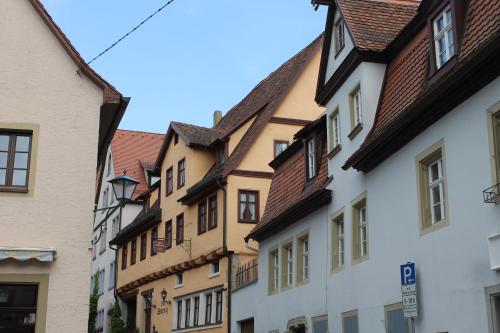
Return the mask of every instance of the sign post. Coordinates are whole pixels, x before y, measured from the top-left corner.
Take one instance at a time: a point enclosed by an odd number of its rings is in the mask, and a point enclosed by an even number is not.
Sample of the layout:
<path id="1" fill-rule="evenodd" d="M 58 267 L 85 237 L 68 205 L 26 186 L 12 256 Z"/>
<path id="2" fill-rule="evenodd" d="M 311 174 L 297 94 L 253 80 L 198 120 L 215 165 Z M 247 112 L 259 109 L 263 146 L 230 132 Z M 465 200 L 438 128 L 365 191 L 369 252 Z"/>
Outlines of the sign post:
<path id="1" fill-rule="evenodd" d="M 416 318 L 418 314 L 417 307 L 417 299 L 416 278 L 416 274 L 415 263 L 408 263 L 400 266 L 401 282 L 402 301 L 404 318 Z"/>

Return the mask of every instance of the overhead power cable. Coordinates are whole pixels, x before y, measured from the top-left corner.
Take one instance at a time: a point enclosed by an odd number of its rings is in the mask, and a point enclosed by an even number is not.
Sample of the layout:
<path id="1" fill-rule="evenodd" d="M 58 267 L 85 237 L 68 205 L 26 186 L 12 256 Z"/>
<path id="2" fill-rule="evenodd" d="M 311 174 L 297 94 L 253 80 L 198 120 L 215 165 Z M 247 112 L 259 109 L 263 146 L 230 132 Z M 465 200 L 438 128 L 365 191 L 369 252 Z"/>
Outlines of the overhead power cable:
<path id="1" fill-rule="evenodd" d="M 162 6 L 132 29 L 100 53 L 86 64 L 90 64 L 105 54 L 135 31 L 148 21 L 165 8 L 169 5 L 175 1 L 176 0 L 169 0 Z"/>

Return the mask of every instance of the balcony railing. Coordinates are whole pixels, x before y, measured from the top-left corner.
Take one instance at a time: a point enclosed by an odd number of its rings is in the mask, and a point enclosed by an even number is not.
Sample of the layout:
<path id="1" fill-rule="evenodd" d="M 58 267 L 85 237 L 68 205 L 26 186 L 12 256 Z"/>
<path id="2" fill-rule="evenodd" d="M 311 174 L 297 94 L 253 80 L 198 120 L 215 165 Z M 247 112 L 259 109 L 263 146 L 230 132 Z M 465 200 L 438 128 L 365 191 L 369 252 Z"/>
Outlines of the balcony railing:
<path id="1" fill-rule="evenodd" d="M 485 204 L 486 203 L 492 203 L 496 204 L 500 203 L 500 183 L 499 183 L 483 191 L 483 196 Z"/>
<path id="2" fill-rule="evenodd" d="M 239 289 L 257 281 L 258 277 L 258 263 L 256 259 L 254 259 L 237 268 L 236 274 L 236 278 L 234 290 Z"/>

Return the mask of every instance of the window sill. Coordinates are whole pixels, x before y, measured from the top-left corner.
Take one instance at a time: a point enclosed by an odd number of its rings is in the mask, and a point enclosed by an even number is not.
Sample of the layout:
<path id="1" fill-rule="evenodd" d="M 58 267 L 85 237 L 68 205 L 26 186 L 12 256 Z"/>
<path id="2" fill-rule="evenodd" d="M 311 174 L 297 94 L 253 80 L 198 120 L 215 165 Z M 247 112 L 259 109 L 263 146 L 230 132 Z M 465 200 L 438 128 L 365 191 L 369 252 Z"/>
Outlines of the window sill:
<path id="1" fill-rule="evenodd" d="M 279 289 L 271 289 L 273 290 L 268 290 L 268 296 L 275 295 L 273 294 L 277 294 L 279 293 Z"/>
<path id="2" fill-rule="evenodd" d="M 20 193 L 27 193 L 29 192 L 28 188 L 10 187 L 0 187 L 0 192 Z"/>
<path id="3" fill-rule="evenodd" d="M 435 224 L 428 227 L 423 228 L 421 227 L 420 231 L 420 235 L 423 236 L 433 232 L 444 228 L 448 226 L 449 224 L 448 220 L 446 220 Z"/>
<path id="4" fill-rule="evenodd" d="M 210 279 L 220 276 L 220 272 L 216 272 L 218 273 L 212 273 L 208 275 L 209 280 Z"/>
<path id="5" fill-rule="evenodd" d="M 361 263 L 368 260 L 369 259 L 369 255 L 368 254 L 362 257 L 358 258 L 352 260 L 352 264 L 353 266 Z"/>
<path id="6" fill-rule="evenodd" d="M 282 287 L 280 290 L 280 292 L 283 292 L 288 290 L 293 289 L 293 285 L 289 285 Z"/>
<path id="7" fill-rule="evenodd" d="M 245 220 L 238 220 L 238 223 L 247 224 L 257 224 L 257 220 L 253 221 Z"/>
<path id="8" fill-rule="evenodd" d="M 344 45 L 343 45 L 338 49 L 340 50 L 337 50 L 334 56 L 334 60 L 336 60 L 345 47 L 345 42 Z"/>
<path id="9" fill-rule="evenodd" d="M 344 266 L 338 266 L 340 267 L 336 267 L 331 270 L 331 274 L 335 274 L 341 272 L 344 268 Z"/>
<path id="10" fill-rule="evenodd" d="M 351 141 L 360 133 L 363 128 L 363 124 L 362 123 L 358 123 L 351 131 L 348 135 L 348 137 Z"/>
<path id="11" fill-rule="evenodd" d="M 174 289 L 178 289 L 183 287 L 185 285 L 182 284 L 178 284 L 180 285 L 176 285 L 175 284 Z"/>
<path id="12" fill-rule="evenodd" d="M 295 286 L 296 287 L 300 287 L 306 285 L 310 284 L 309 283 L 309 279 L 304 279 L 306 280 L 296 281 Z"/>
<path id="13" fill-rule="evenodd" d="M 212 230 L 216 228 L 217 228 L 217 224 L 213 226 L 209 226 L 208 229 L 208 231 Z"/>
<path id="14" fill-rule="evenodd" d="M 180 333 L 196 331 L 201 330 L 205 330 L 214 328 L 218 328 L 223 326 L 223 324 L 221 321 L 220 323 L 210 324 L 208 324 L 196 326 L 186 328 L 182 328 L 172 329 L 172 332 L 176 332 Z"/>
<path id="15" fill-rule="evenodd" d="M 340 152 L 342 148 L 341 144 L 339 144 L 333 148 L 328 154 L 328 158 L 331 159 Z"/>

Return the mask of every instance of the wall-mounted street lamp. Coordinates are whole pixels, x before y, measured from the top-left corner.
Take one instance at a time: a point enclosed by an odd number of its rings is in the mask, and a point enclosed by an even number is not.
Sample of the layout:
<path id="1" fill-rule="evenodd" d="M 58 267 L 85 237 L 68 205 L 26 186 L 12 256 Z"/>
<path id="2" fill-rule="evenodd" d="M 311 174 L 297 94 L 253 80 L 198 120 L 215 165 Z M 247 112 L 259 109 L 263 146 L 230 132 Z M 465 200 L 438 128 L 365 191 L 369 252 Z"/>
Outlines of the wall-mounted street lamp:
<path id="1" fill-rule="evenodd" d="M 119 208 L 123 208 L 127 202 L 131 201 L 136 188 L 139 183 L 138 181 L 126 175 L 126 170 L 124 170 L 123 175 L 114 178 L 108 181 L 112 186 L 115 196 L 118 201 L 117 205 L 107 207 L 93 210 L 95 215 L 98 212 L 106 212 L 106 215 L 103 220 L 99 222 L 99 223 L 94 230 L 95 231 L 99 229 L 99 233 L 95 239 L 96 240 L 92 240 L 92 246 L 98 243 L 102 235 L 103 230 L 107 225 L 107 221 L 110 216 L 115 210 Z M 121 213 L 119 217 L 119 223 L 121 227 Z"/>

